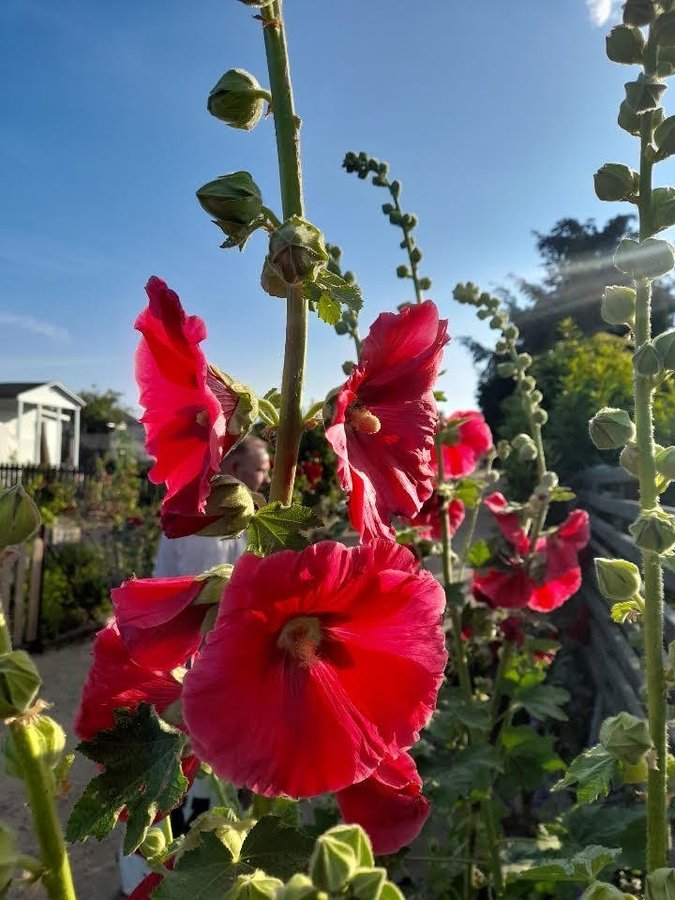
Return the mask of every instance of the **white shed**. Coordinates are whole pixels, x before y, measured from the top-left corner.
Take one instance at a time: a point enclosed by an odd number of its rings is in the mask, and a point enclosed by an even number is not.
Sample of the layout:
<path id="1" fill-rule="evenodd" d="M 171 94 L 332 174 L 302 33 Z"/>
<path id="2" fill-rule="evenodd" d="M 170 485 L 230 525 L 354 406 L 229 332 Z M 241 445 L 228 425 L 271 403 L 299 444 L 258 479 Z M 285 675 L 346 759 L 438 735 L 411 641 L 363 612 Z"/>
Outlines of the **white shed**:
<path id="1" fill-rule="evenodd" d="M 0 463 L 15 463 L 21 465 L 78 466 L 80 445 L 80 411 L 86 404 L 79 396 L 57 381 L 36 383 L 0 383 Z"/>

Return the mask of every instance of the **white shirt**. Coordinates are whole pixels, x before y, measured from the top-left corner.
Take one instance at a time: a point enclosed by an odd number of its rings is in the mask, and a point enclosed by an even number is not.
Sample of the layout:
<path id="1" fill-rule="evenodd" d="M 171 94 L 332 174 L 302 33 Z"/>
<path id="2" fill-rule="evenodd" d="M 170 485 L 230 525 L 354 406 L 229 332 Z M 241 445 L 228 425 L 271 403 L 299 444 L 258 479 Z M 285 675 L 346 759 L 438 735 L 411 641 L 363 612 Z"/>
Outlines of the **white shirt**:
<path id="1" fill-rule="evenodd" d="M 234 564 L 245 551 L 247 540 L 245 534 L 235 538 L 225 538 L 191 535 L 179 538 L 169 539 L 164 535 L 161 536 L 154 568 L 153 576 L 158 578 L 200 574 L 217 565 Z"/>

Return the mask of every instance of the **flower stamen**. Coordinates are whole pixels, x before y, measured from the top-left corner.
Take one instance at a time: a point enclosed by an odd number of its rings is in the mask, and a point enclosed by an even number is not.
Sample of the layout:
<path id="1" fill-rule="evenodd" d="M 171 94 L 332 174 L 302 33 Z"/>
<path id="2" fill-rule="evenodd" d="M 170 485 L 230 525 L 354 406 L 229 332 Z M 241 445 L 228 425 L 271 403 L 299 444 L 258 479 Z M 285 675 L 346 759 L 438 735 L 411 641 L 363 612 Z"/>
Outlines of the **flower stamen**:
<path id="1" fill-rule="evenodd" d="M 316 617 L 301 616 L 290 619 L 281 630 L 277 643 L 279 648 L 288 652 L 302 668 L 310 667 L 317 657 L 317 649 L 323 638 L 320 620 Z"/>
<path id="2" fill-rule="evenodd" d="M 346 421 L 354 430 L 364 434 L 370 435 L 378 433 L 381 428 L 381 422 L 373 413 L 364 406 L 357 402 L 349 406 L 346 413 Z"/>

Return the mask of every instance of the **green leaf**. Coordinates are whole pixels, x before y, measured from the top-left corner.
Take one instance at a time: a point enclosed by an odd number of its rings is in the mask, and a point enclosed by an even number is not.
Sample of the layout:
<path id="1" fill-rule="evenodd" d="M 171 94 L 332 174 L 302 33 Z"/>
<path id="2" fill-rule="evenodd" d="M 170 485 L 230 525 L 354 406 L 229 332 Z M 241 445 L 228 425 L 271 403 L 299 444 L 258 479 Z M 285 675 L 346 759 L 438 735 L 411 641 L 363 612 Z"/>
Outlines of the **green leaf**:
<path id="1" fill-rule="evenodd" d="M 334 325 L 341 319 L 341 307 L 339 302 L 335 300 L 329 295 L 325 293 L 321 295 L 317 305 L 317 313 L 320 319 L 330 325 Z"/>
<path id="2" fill-rule="evenodd" d="M 236 878 L 237 872 L 230 850 L 219 838 L 217 832 L 210 831 L 202 834 L 196 847 L 180 856 L 173 871 L 166 872 L 159 886 L 152 894 L 152 900 L 184 900 L 188 897 L 192 900 L 215 900 L 223 897 Z"/>
<path id="3" fill-rule="evenodd" d="M 467 563 L 474 568 L 479 568 L 487 563 L 491 559 L 492 554 L 486 541 L 480 539 L 473 544 L 467 556 Z"/>
<path id="4" fill-rule="evenodd" d="M 554 751 L 554 740 L 552 736 L 539 734 L 527 725 L 505 727 L 501 732 L 500 740 L 505 758 L 505 773 L 500 778 L 499 782 L 504 794 L 512 793 L 520 789 L 533 790 L 540 786 L 547 780 L 549 775 L 565 768 L 564 763 Z"/>
<path id="5" fill-rule="evenodd" d="M 598 845 L 591 845 L 570 858 L 557 858 L 514 874 L 509 880 L 517 881 L 521 880 L 536 881 L 557 881 L 589 883 L 595 880 L 598 874 L 608 866 L 614 863 L 620 853 L 619 849 L 602 847 Z"/>
<path id="6" fill-rule="evenodd" d="M 238 865 L 254 870 L 262 868 L 267 874 L 286 880 L 296 872 L 305 870 L 314 844 L 312 838 L 296 828 L 289 826 L 278 816 L 265 816 L 256 823 L 247 836 L 242 848 Z"/>
<path id="7" fill-rule="evenodd" d="M 286 507 L 279 501 L 275 501 L 257 510 L 248 527 L 248 544 L 247 549 L 258 555 L 264 556 L 282 549 L 302 550 L 309 542 L 303 532 L 322 523 L 313 509 L 297 504 Z"/>
<path id="8" fill-rule="evenodd" d="M 553 786 L 552 790 L 557 791 L 574 786 L 576 790 L 577 802 L 582 803 L 590 803 L 601 797 L 607 796 L 618 769 L 618 764 L 616 760 L 602 745 L 598 744 L 580 755 L 571 763 L 564 777 Z"/>
<path id="9" fill-rule="evenodd" d="M 309 281 L 304 283 L 304 292 L 311 305 L 315 306 L 321 319 L 331 325 L 335 325 L 340 319 L 343 306 L 356 313 L 362 308 L 362 299 L 360 289 L 355 283 L 348 281 L 334 272 L 325 269 L 320 272 L 315 281 Z"/>
<path id="10" fill-rule="evenodd" d="M 447 767 L 432 776 L 444 802 L 453 803 L 458 800 L 486 793 L 490 788 L 496 775 L 502 771 L 502 764 L 495 748 L 488 745 L 477 745 L 472 747 L 468 747 L 458 752 Z"/>
<path id="11" fill-rule="evenodd" d="M 558 485 L 551 491 L 551 501 L 563 502 L 575 499 L 576 495 L 574 491 L 567 487 Z"/>
<path id="12" fill-rule="evenodd" d="M 102 839 L 112 830 L 123 808 L 127 807 L 128 815 L 124 845 L 124 854 L 130 854 L 142 843 L 148 828 L 158 813 L 167 812 L 178 805 L 189 784 L 181 769 L 181 753 L 187 739 L 185 735 L 160 719 L 149 704 L 141 703 L 136 711 L 115 710 L 115 728 L 99 732 L 91 741 L 80 743 L 77 749 L 88 758 L 104 767 L 104 771 L 90 782 L 75 805 L 67 825 L 66 834 L 70 842 L 84 841 L 89 835 Z"/>
<path id="13" fill-rule="evenodd" d="M 567 716 L 561 707 L 569 701 L 570 695 L 567 690 L 551 685 L 537 684 L 529 687 L 517 689 L 513 694 L 514 700 L 524 708 L 532 716 L 538 719 L 552 718 L 558 721 L 567 721 Z"/>
<path id="14" fill-rule="evenodd" d="M 466 507 L 470 509 L 475 507 L 480 500 L 481 492 L 480 484 L 473 480 L 468 478 L 464 478 L 459 480 L 453 491 L 453 496 L 463 502 Z"/>
<path id="15" fill-rule="evenodd" d="M 628 620 L 634 618 L 642 613 L 642 607 L 640 603 L 634 600 L 627 600 L 614 603 L 611 608 L 611 616 L 614 622 L 623 624 Z"/>

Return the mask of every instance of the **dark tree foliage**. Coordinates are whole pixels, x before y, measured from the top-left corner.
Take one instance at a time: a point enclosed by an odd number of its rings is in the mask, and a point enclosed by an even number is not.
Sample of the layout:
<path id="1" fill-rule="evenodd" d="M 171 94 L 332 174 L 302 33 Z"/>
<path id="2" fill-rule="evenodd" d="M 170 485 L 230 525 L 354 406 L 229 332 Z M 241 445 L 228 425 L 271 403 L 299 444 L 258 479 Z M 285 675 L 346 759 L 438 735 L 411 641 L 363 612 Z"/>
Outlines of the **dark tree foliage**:
<path id="1" fill-rule="evenodd" d="M 93 385 L 90 389 L 80 390 L 79 394 L 86 404 L 82 411 L 82 430 L 86 433 L 107 433 L 115 426 L 124 423 L 130 412 L 128 408 L 121 404 L 122 393 L 111 389 L 102 391 Z"/>

